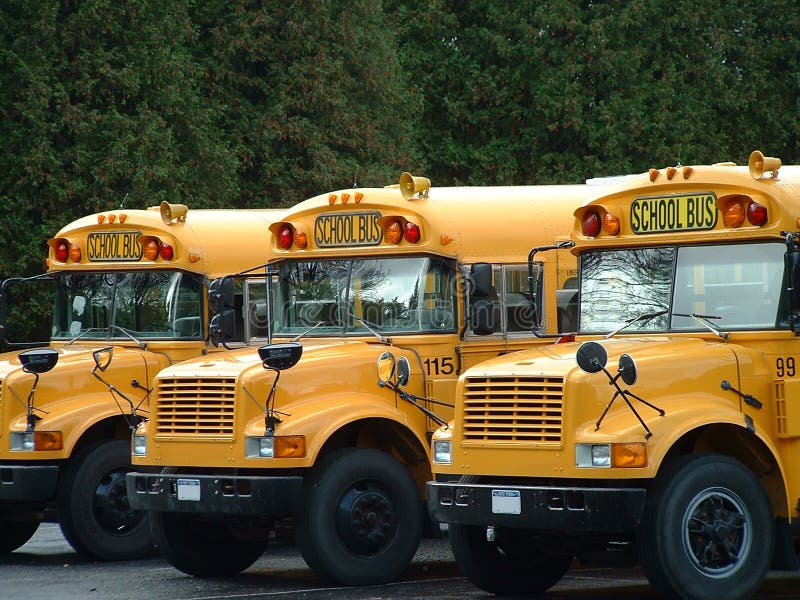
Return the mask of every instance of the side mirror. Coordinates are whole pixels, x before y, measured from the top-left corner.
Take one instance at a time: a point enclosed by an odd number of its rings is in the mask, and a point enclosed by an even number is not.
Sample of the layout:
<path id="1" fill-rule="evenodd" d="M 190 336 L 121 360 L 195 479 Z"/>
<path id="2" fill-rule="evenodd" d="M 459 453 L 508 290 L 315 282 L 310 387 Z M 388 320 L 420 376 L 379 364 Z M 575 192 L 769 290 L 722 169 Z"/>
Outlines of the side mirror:
<path id="1" fill-rule="evenodd" d="M 471 289 L 470 296 L 476 298 L 489 298 L 492 294 L 493 290 L 492 277 L 492 266 L 488 263 L 476 263 L 471 266 L 470 273 Z"/>
<path id="2" fill-rule="evenodd" d="M 490 335 L 495 333 L 497 329 L 497 325 L 495 317 L 494 305 L 491 300 L 485 299 L 479 299 L 472 302 L 470 307 L 471 329 L 477 335 Z"/>
<path id="3" fill-rule="evenodd" d="M 607 363 L 608 357 L 605 348 L 597 342 L 591 341 L 581 344 L 576 353 L 576 358 L 579 368 L 588 373 L 596 373 L 604 369 Z"/>
<path id="4" fill-rule="evenodd" d="M 377 360 L 377 374 L 380 385 L 387 385 L 394 378 L 396 367 L 396 360 L 393 354 L 387 351 L 382 353 Z"/>
<path id="5" fill-rule="evenodd" d="M 377 361 L 377 373 L 380 386 L 396 387 L 403 387 L 407 385 L 410 379 L 411 371 L 411 367 L 408 359 L 404 356 L 398 360 L 391 352 L 387 351 L 381 354 Z"/>
<path id="6" fill-rule="evenodd" d="M 230 277 L 226 276 L 221 278 L 213 280 L 209 286 L 208 296 L 209 300 L 209 305 L 212 311 L 216 313 L 221 313 L 226 309 L 234 308 L 234 280 Z"/>
<path id="7" fill-rule="evenodd" d="M 262 346 L 258 349 L 258 353 L 264 367 L 280 371 L 288 369 L 292 367 L 298 362 L 301 357 L 303 349 L 302 344 L 298 342 L 286 342 L 288 343 L 269 344 Z"/>
<path id="8" fill-rule="evenodd" d="M 619 374 L 623 381 L 628 385 L 632 385 L 636 382 L 637 376 L 637 368 L 633 359 L 629 354 L 625 353 L 620 356 L 619 363 Z"/>
<path id="9" fill-rule="evenodd" d="M 214 346 L 218 346 L 228 340 L 232 339 L 235 335 L 235 315 L 234 310 L 229 308 L 213 316 L 210 322 L 210 338 L 211 342 Z"/>
<path id="10" fill-rule="evenodd" d="M 96 350 L 92 353 L 95 364 L 95 368 L 103 372 L 109 367 L 113 354 L 113 347 L 106 347 L 101 349 Z"/>
<path id="11" fill-rule="evenodd" d="M 42 348 L 38 349 L 33 349 L 20 352 L 18 356 L 24 372 L 29 373 L 40 374 L 49 371 L 57 364 L 58 358 L 58 352 L 51 348 Z"/>
<path id="12" fill-rule="evenodd" d="M 787 288 L 788 304 L 791 329 L 796 333 L 800 333 L 800 250 L 794 243 L 794 238 L 790 233 L 787 237 L 787 245 L 788 247 L 785 260 L 787 273 Z"/>

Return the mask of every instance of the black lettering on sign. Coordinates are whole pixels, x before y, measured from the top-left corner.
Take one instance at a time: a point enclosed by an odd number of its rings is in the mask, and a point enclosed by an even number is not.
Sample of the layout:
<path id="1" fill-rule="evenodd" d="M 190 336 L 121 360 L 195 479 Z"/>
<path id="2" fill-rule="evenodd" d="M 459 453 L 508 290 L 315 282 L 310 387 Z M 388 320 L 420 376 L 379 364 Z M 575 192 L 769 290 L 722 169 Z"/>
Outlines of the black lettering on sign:
<path id="1" fill-rule="evenodd" d="M 138 231 L 121 231 L 117 232 L 94 232 L 89 234 L 87 240 L 87 257 L 90 262 L 120 261 L 139 261 L 142 256 L 142 249 L 137 239 L 142 233 Z"/>
<path id="2" fill-rule="evenodd" d="M 381 214 L 376 211 L 365 212 L 324 214 L 317 217 L 314 228 L 314 235 L 316 246 L 321 247 L 366 246 L 378 245 L 382 240 L 382 230 L 378 223 Z"/>
<path id="3" fill-rule="evenodd" d="M 632 232 L 636 234 L 658 233 L 713 229 L 717 222 L 716 197 L 711 191 L 703 193 L 657 197 L 637 198 L 632 201 L 630 209 L 630 220 Z"/>

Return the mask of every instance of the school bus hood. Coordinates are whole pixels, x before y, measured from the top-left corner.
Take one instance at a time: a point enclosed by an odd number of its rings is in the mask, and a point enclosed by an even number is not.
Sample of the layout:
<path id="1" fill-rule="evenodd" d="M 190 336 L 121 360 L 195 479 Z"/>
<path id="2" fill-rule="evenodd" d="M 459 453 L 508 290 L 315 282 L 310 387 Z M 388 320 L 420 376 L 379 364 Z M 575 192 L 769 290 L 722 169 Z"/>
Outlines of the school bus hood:
<path id="1" fill-rule="evenodd" d="M 237 378 L 254 376 L 258 377 L 261 372 L 273 377 L 272 371 L 264 369 L 256 347 L 247 347 L 216 353 L 182 362 L 162 370 L 159 374 L 159 378 L 206 377 L 233 377 Z M 282 381 L 292 373 L 305 370 L 305 365 L 311 362 L 318 364 L 320 360 L 339 360 L 343 369 L 347 369 L 351 356 L 362 348 L 372 348 L 376 346 L 360 341 L 335 340 L 337 341 L 303 341 L 303 354 L 297 365 L 283 372 Z"/>
<path id="2" fill-rule="evenodd" d="M 57 364 L 49 373 L 62 372 L 67 369 L 82 369 L 87 376 L 95 366 L 93 352 L 103 347 L 98 345 L 86 346 L 77 344 L 73 346 L 53 348 L 59 353 Z M 0 380 L 4 379 L 9 375 L 16 371 L 23 373 L 19 357 L 19 352 L 14 351 L 0 354 Z M 115 346 L 113 352 L 112 365 L 116 365 L 122 357 L 126 355 L 141 356 L 142 351 L 137 348 L 130 348 Z M 41 375 L 42 381 L 49 376 L 47 372 Z M 34 377 L 29 374 L 23 374 L 23 377 Z"/>
<path id="3" fill-rule="evenodd" d="M 665 336 L 647 337 L 619 337 L 595 340 L 606 349 L 608 357 L 606 368 L 612 375 L 616 375 L 619 357 L 626 353 L 633 358 L 641 375 L 643 366 L 661 365 L 673 372 L 671 378 L 698 373 L 715 364 L 737 368 L 736 346 L 721 340 L 709 340 L 696 337 Z M 466 372 L 464 376 L 508 376 L 531 375 L 568 377 L 582 372 L 577 364 L 576 354 L 582 342 L 553 344 L 495 358 L 480 364 Z"/>

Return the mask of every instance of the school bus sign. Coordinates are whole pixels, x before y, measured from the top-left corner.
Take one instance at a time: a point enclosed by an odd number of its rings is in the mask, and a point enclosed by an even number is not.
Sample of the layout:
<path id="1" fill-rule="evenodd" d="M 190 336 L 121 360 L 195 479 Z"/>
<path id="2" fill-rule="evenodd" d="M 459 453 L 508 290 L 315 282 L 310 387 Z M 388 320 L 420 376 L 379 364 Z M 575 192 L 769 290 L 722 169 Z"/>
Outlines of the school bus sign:
<path id="1" fill-rule="evenodd" d="M 378 211 L 335 214 L 325 214 L 318 216 L 315 222 L 315 241 L 318 247 L 372 246 L 380 244 L 383 237 L 383 232 L 378 222 L 381 215 Z"/>
<path id="2" fill-rule="evenodd" d="M 142 248 L 138 241 L 141 231 L 120 231 L 118 232 L 93 232 L 88 234 L 87 247 L 87 257 L 89 261 L 96 262 L 111 261 L 140 260 L 142 256 Z"/>
<path id="3" fill-rule="evenodd" d="M 669 232 L 713 229 L 717 221 L 716 198 L 715 193 L 706 193 L 637 198 L 632 201 L 630 211 L 631 231 L 636 234 L 647 234 Z"/>

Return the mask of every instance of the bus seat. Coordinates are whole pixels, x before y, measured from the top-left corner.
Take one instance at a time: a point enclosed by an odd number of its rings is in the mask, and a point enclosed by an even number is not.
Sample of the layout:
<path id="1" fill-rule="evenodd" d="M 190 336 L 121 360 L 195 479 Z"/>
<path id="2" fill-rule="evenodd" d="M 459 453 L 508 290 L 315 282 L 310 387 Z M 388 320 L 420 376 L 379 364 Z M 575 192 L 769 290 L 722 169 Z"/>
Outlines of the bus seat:
<path id="1" fill-rule="evenodd" d="M 183 317 L 175 319 L 173 328 L 178 333 L 178 337 L 198 337 L 201 333 L 201 322 L 200 317 L 195 316 L 191 317 Z"/>

